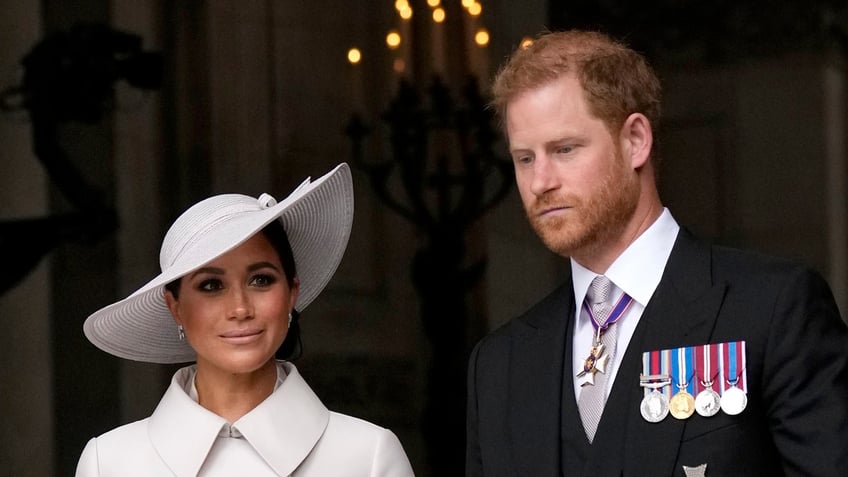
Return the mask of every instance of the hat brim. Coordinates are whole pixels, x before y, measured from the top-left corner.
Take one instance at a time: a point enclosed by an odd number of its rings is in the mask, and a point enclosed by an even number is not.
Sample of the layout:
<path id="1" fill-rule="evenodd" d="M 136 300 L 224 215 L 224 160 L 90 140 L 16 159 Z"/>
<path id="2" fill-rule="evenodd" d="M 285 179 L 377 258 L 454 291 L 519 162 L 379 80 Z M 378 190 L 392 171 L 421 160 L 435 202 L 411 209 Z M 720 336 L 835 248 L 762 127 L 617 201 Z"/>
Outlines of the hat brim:
<path id="1" fill-rule="evenodd" d="M 343 163 L 313 182 L 306 182 L 280 203 L 264 209 L 239 215 L 236 219 L 220 224 L 202 236 L 202 253 L 185 252 L 176 263 L 163 268 L 163 272 L 126 298 L 103 308 L 89 316 L 83 326 L 86 337 L 97 347 L 113 355 L 132 360 L 156 363 L 183 363 L 195 360 L 195 351 L 184 341 L 179 338 L 174 321 L 164 301 L 164 286 L 169 283 L 201 267 L 240 245 L 275 220 L 281 221 L 290 241 L 300 283 L 296 309 L 301 312 L 320 294 L 335 272 L 347 246 L 353 219 L 353 190 L 350 168 Z"/>

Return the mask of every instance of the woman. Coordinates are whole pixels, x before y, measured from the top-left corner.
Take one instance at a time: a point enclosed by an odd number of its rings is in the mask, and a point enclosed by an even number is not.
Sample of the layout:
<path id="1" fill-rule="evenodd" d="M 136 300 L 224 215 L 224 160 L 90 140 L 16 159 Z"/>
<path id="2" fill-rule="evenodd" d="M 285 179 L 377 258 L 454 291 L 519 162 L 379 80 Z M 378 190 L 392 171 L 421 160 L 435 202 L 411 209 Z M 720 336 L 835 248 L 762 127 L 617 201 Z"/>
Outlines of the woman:
<path id="1" fill-rule="evenodd" d="M 392 432 L 358 419 L 328 411 L 289 362 L 274 359 L 278 352 L 288 359 L 299 345 L 297 316 L 321 291 L 338 267 L 349 237 L 353 211 L 352 185 L 349 168 L 343 163 L 315 182 L 306 181 L 280 204 L 265 193 L 258 199 L 234 194 L 214 196 L 191 207 L 178 218 L 165 236 L 160 254 L 162 273 L 130 296 L 95 313 L 87 319 L 83 328 L 88 339 L 102 350 L 123 358 L 154 363 L 197 362 L 177 372 L 155 412 L 149 418 L 120 427 L 88 441 L 78 464 L 76 476 L 289 476 L 408 476 L 414 474 L 400 443 Z"/>

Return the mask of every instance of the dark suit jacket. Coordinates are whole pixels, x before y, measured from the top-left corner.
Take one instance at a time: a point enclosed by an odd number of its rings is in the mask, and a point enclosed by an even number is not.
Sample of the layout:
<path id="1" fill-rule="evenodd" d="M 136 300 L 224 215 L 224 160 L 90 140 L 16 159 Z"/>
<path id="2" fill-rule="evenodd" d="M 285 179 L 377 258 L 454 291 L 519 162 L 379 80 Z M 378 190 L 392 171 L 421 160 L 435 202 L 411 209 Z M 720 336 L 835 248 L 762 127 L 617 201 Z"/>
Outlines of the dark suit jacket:
<path id="1" fill-rule="evenodd" d="M 571 378 L 572 334 L 575 309 L 571 279 L 530 310 L 484 338 L 473 351 L 469 366 L 467 476 L 685 476 L 682 466 L 707 465 L 706 476 L 848 476 L 848 330 L 841 319 L 828 286 L 818 273 L 783 260 L 707 245 L 681 230 L 659 285 L 642 316 L 624 356 L 612 388 L 593 445 L 589 445 L 580 422 Z M 732 417 L 722 412 L 707 419 L 696 414 L 683 421 L 669 416 L 659 423 L 647 423 L 638 410 L 644 390 L 638 385 L 643 351 L 740 340 L 747 341 L 748 406 L 741 414 Z"/>

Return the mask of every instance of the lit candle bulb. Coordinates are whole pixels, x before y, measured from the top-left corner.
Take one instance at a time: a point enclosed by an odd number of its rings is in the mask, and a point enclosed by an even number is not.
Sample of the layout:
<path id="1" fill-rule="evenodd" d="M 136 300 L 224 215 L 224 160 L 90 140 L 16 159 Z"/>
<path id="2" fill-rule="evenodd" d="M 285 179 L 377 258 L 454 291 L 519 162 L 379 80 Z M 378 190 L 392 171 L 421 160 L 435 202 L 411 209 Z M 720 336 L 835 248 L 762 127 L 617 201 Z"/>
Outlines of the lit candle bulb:
<path id="1" fill-rule="evenodd" d="M 445 75 L 445 54 L 444 48 L 445 39 L 444 24 L 446 15 L 444 9 L 440 7 L 436 7 L 432 12 L 432 21 L 431 55 L 434 74 Z"/>
<path id="2" fill-rule="evenodd" d="M 347 59 L 349 64 L 351 89 L 351 100 L 352 106 L 355 112 L 361 112 L 364 108 L 363 88 L 361 68 L 362 54 L 358 48 L 354 47 L 348 50 L 347 55 Z"/>

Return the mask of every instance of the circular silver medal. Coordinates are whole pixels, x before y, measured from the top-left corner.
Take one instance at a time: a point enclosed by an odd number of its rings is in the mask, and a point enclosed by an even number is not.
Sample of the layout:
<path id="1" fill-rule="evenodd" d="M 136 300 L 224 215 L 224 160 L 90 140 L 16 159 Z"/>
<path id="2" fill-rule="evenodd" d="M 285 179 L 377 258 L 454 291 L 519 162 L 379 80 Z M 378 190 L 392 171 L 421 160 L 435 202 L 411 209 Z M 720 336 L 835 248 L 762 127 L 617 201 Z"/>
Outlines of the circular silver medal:
<path id="1" fill-rule="evenodd" d="M 737 387 L 733 386 L 725 390 L 720 399 L 720 406 L 722 411 L 729 415 L 738 415 L 744 410 L 747 404 L 747 397 L 746 393 Z"/>
<path id="2" fill-rule="evenodd" d="M 642 415 L 645 420 L 652 423 L 656 423 L 661 421 L 669 414 L 669 407 L 668 398 L 662 393 L 656 390 L 654 390 L 646 395 L 641 402 L 640 409 Z"/>
<path id="3" fill-rule="evenodd" d="M 720 402 L 720 396 L 712 388 L 706 388 L 697 394 L 695 401 L 695 409 L 698 414 L 704 417 L 711 417 L 718 413 L 721 407 Z"/>

